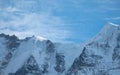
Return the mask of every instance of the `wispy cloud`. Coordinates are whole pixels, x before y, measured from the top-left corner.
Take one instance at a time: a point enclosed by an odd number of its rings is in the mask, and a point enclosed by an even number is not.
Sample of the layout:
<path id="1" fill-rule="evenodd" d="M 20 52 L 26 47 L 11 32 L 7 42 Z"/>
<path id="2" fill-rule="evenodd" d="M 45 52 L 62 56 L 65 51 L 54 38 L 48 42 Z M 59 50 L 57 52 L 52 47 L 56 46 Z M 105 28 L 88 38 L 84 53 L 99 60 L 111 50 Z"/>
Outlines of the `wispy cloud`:
<path id="1" fill-rule="evenodd" d="M 77 9 L 87 13 L 96 13 L 94 12 L 104 13 L 114 11 L 120 11 L 119 6 L 120 1 L 118 0 L 92 0 L 88 1 L 82 0 L 73 0 L 73 2 L 72 0 L 73 4 Z"/>
<path id="2" fill-rule="evenodd" d="M 120 20 L 120 17 L 110 17 L 108 18 L 104 18 L 107 20 Z"/>
<path id="3" fill-rule="evenodd" d="M 70 32 L 71 33 L 69 30 L 65 29 L 65 21 L 60 17 L 52 15 L 52 10 L 57 9 L 58 7 L 58 5 L 56 1 L 54 0 L 50 1 L 46 1 L 46 0 L 45 1 L 37 0 L 38 1 L 32 0 L 28 1 L 24 0 L 16 1 L 14 0 L 9 3 L 6 4 L 8 5 L 3 8 L 0 6 L 1 9 L 0 10 L 2 13 L 0 13 L 1 18 L 0 19 L 0 33 L 14 34 L 20 37 L 21 38 L 23 38 L 27 36 L 33 36 L 31 35 L 41 36 L 49 39 L 53 41 L 60 42 L 66 41 L 67 42 L 65 39 L 70 36 Z"/>
<path id="4" fill-rule="evenodd" d="M 6 7 L 8 8 L 4 9 L 4 11 L 9 12 L 19 12 L 20 10 L 14 7 Z"/>
<path id="5" fill-rule="evenodd" d="M 52 40 L 61 41 L 59 42 L 64 41 L 71 39 L 74 41 L 73 39 L 77 39 L 77 41 L 81 39 L 82 41 L 81 37 L 86 39 L 87 35 L 89 35 L 89 34 L 85 32 L 90 32 L 86 27 L 90 28 L 90 25 L 94 25 L 94 27 L 99 24 L 101 23 L 98 22 L 102 21 L 101 24 L 101 26 L 105 17 L 107 20 L 104 21 L 115 20 L 119 20 L 119 12 L 120 12 L 119 5 L 120 1 L 118 0 L 91 0 L 87 1 L 83 0 L 0 0 L 0 33 L 16 34 L 18 36 L 22 38 L 26 36 L 39 35 Z M 84 28 L 80 28 L 84 26 L 81 25 L 85 25 L 85 27 Z M 91 30 L 93 30 L 93 27 L 91 27 Z M 113 17 L 116 16 L 118 16 L 118 17 Z M 82 30 L 85 29 L 87 30 Z"/>
<path id="6" fill-rule="evenodd" d="M 20 37 L 22 37 L 36 35 L 38 36 L 39 35 L 50 39 L 54 41 L 56 40 L 59 41 L 64 41 L 64 39 L 68 37 L 70 32 L 67 30 L 66 30 L 63 28 L 61 27 L 64 27 L 65 23 L 61 18 L 53 16 L 49 14 L 41 14 L 31 13 L 29 14 L 25 14 L 23 18 L 17 18 L 19 19 L 14 18 L 13 20 L 8 22 L 0 21 L 0 26 L 1 32 L 0 30 L 1 34 L 4 30 L 5 33 L 11 34 L 15 34 Z"/>

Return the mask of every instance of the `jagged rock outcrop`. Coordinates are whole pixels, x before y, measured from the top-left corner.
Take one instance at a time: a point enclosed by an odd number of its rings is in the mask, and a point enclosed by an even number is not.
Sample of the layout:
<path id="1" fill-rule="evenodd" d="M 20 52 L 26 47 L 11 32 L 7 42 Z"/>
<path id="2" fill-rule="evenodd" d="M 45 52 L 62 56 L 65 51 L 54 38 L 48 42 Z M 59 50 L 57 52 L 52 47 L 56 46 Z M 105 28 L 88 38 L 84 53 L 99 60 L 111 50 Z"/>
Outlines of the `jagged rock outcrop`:
<path id="1" fill-rule="evenodd" d="M 24 39 L 21 40 L 14 35 L 10 36 L 11 35 L 1 34 L 0 35 L 0 75 L 119 75 L 120 73 L 120 26 L 119 26 L 112 24 L 108 24 L 101 30 L 99 34 L 92 39 L 86 43 L 80 46 L 81 45 L 71 44 L 68 45 L 62 44 L 63 45 L 54 43 L 51 41 L 43 38 L 32 36 L 33 37 L 28 37 Z"/>
<path id="2" fill-rule="evenodd" d="M 11 35 L 13 36 L 6 35 L 2 33 L 1 35 L 0 33 L 0 38 L 3 38 L 4 40 L 4 42 L 0 42 L 5 45 L 5 47 L 7 48 L 3 49 L 5 54 L 4 54 L 0 60 L 1 60 L 0 63 L 0 73 L 2 69 L 6 68 L 7 65 L 12 57 L 14 52 L 18 47 L 20 43 L 20 41 L 15 35 Z"/>
<path id="3" fill-rule="evenodd" d="M 79 57 L 74 60 L 73 64 L 66 74 L 67 75 L 110 75 L 109 71 L 110 72 L 112 70 L 118 70 L 120 68 L 119 63 L 120 65 L 120 46 L 119 48 L 120 40 L 119 42 L 120 34 L 119 36 L 120 32 L 120 26 L 116 26 L 111 24 L 109 24 L 105 26 L 97 36 L 87 43 Z"/>
<path id="4" fill-rule="evenodd" d="M 56 63 L 55 70 L 59 73 L 63 73 L 65 70 L 65 59 L 64 61 L 65 56 L 63 54 L 57 53 L 56 56 Z"/>
<path id="5" fill-rule="evenodd" d="M 36 75 L 41 75 L 42 73 L 42 72 L 38 66 L 38 65 L 34 57 L 32 56 L 30 56 L 25 63 L 24 63 L 20 69 L 19 69 L 14 73 L 10 73 L 7 75 L 29 75 L 27 74 Z"/>

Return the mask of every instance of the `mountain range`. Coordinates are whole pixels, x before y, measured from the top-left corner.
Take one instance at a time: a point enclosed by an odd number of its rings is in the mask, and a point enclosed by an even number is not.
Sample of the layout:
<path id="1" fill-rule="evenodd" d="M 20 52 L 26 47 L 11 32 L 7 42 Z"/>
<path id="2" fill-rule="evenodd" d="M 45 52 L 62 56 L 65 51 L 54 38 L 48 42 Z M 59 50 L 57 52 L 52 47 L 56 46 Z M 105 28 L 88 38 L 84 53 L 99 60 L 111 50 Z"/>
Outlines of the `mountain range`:
<path id="1" fill-rule="evenodd" d="M 19 39 L 17 36 L 13 35 L 9 35 L 2 33 L 0 35 L 0 75 L 120 75 L 120 26 L 115 24 L 109 23 L 105 25 L 97 35 L 88 41 L 84 43 L 80 44 L 71 44 L 55 43 L 48 39 L 43 38 L 34 36 L 30 37 L 26 37 L 25 39 Z"/>

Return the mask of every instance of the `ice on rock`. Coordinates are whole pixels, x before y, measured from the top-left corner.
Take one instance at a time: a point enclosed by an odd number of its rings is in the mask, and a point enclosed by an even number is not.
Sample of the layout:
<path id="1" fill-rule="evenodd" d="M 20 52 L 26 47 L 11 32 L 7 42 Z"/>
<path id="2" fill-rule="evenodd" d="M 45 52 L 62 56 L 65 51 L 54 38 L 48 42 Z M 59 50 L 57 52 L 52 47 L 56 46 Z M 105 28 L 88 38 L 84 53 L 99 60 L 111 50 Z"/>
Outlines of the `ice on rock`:
<path id="1" fill-rule="evenodd" d="M 112 23 L 107 23 L 95 37 L 85 43 L 81 44 L 70 44 L 54 43 L 47 39 L 39 36 L 35 36 L 29 37 L 26 38 L 21 40 L 16 37 L 15 35 L 11 36 L 3 34 L 0 34 L 0 75 L 119 75 L 120 71 L 120 26 Z"/>

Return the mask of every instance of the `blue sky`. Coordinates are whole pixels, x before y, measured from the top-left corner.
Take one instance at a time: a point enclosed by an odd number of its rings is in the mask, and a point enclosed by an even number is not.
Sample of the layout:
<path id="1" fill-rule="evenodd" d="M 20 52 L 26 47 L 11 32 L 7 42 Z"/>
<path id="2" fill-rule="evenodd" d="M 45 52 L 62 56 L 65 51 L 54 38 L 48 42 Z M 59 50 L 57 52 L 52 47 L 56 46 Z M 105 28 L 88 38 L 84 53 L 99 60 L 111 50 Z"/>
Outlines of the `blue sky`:
<path id="1" fill-rule="evenodd" d="M 0 33 L 14 34 L 20 37 L 21 38 L 23 38 L 27 36 L 33 36 L 31 35 L 41 36 L 49 39 L 55 42 L 77 43 L 80 43 L 88 40 L 94 36 L 100 31 L 103 26 L 109 22 L 115 23 L 120 25 L 120 0 L 0 0 Z"/>

